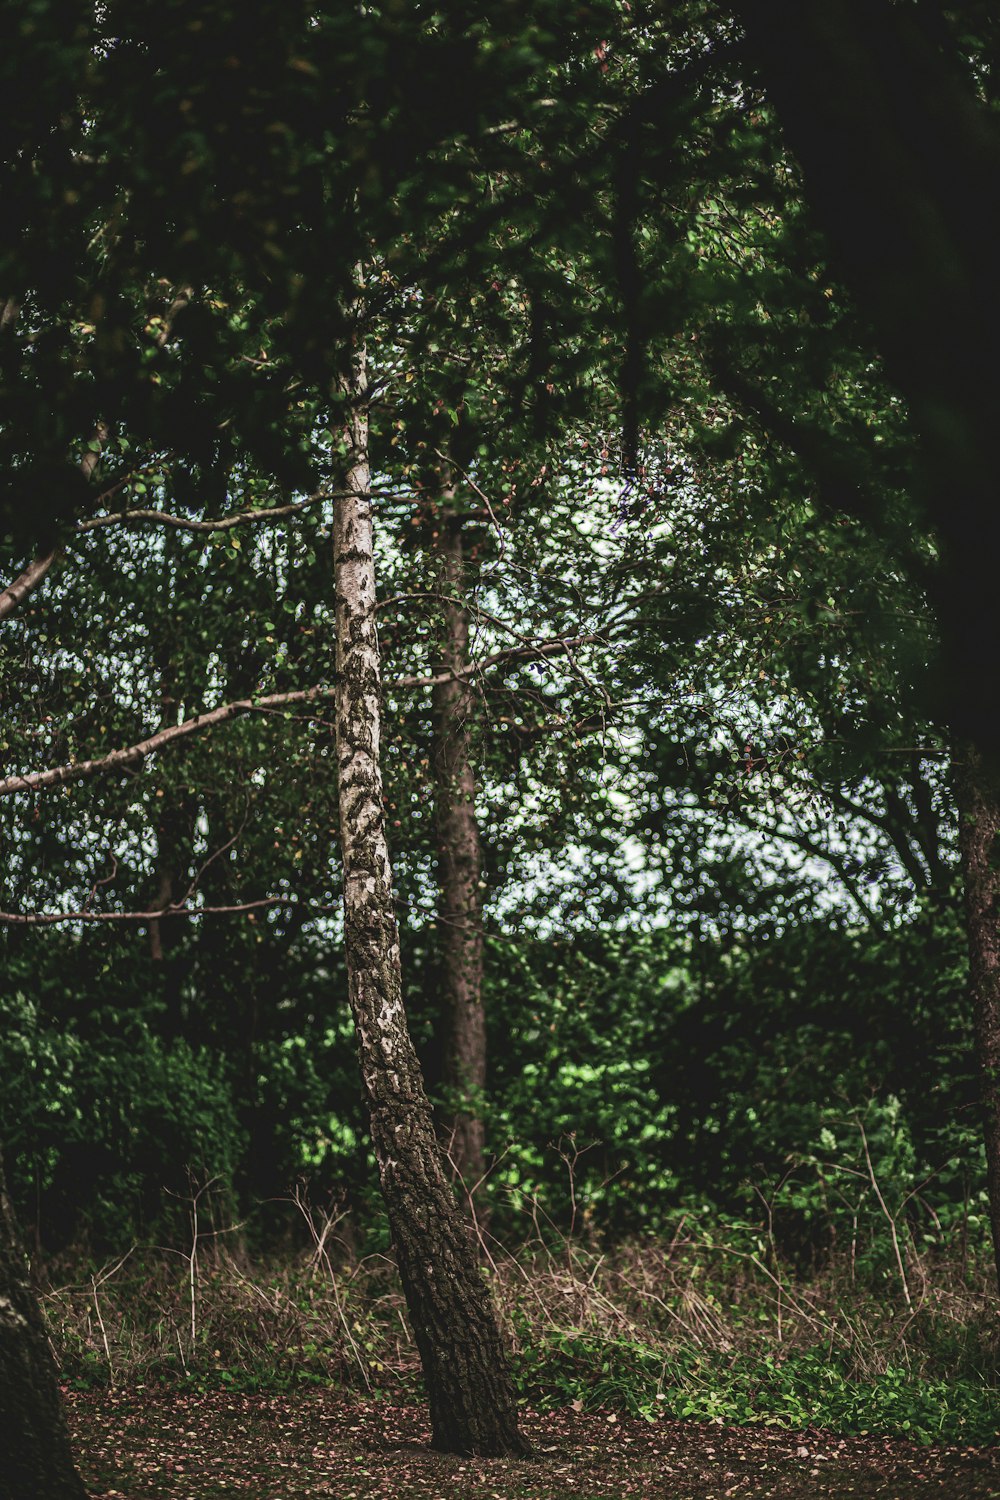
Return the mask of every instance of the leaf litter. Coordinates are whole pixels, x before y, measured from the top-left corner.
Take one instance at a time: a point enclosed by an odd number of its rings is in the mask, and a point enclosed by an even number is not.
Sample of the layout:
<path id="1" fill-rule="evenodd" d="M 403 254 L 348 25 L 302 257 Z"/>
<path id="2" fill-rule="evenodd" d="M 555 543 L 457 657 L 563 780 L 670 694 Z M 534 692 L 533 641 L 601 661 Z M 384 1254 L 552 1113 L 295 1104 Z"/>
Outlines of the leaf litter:
<path id="1" fill-rule="evenodd" d="M 305 1500 L 606 1500 L 744 1500 L 916 1500 L 925 1496 L 948 1496 L 952 1500 L 985 1500 L 1000 1496 L 1000 1448 L 917 1445 L 878 1437 L 844 1437 L 814 1429 L 798 1432 L 766 1426 L 735 1427 L 663 1419 L 654 1423 L 603 1412 L 522 1410 L 523 1429 L 537 1451 L 533 1460 L 474 1459 L 435 1453 L 424 1407 L 354 1399 L 324 1390 L 292 1395 L 250 1395 L 221 1391 L 191 1395 L 149 1386 L 145 1390 L 65 1392 L 67 1411 L 81 1470 L 95 1500 Z"/>

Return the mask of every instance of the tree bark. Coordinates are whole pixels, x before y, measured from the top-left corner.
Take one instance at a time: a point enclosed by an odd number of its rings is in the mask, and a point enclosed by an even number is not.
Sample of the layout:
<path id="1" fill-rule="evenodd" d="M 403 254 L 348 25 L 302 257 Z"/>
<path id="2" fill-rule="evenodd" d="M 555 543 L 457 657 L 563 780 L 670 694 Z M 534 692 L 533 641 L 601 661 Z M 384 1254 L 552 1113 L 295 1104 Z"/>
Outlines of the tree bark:
<path id="1" fill-rule="evenodd" d="M 452 508 L 453 490 L 446 490 L 437 511 L 432 546 L 437 562 L 437 582 L 443 597 L 441 656 L 434 673 L 443 677 L 432 694 L 432 756 L 438 848 L 438 945 L 444 1021 L 443 1078 L 448 1100 L 442 1126 L 452 1163 L 470 1189 L 483 1178 L 485 1169 L 482 1100 L 487 1071 L 486 1022 L 483 1000 L 482 851 L 477 813 L 473 747 L 476 701 L 469 674 L 469 619 L 462 602 L 466 580 L 461 517 Z"/>
<path id="2" fill-rule="evenodd" d="M 349 449 L 346 498 L 336 505 L 334 522 L 337 670 L 336 723 L 340 826 L 344 873 L 345 958 L 371 1135 L 402 1284 L 426 1380 L 435 1447 L 457 1453 L 496 1456 L 523 1454 L 527 1447 L 518 1430 L 515 1394 L 494 1311 L 465 1225 L 445 1175 L 423 1081 L 403 1008 L 398 932 L 385 827 L 380 756 L 381 708 L 380 662 L 375 622 L 375 586 L 363 345 L 357 345 L 344 388 L 351 405 L 347 426 Z"/>
<path id="3" fill-rule="evenodd" d="M 172 790 L 159 805 L 156 823 L 155 890 L 150 906 L 164 910 L 183 897 L 186 886 L 185 873 L 189 863 L 197 811 L 190 798 Z M 182 1030 L 180 973 L 173 950 L 179 945 L 180 933 L 155 918 L 148 924 L 149 957 L 162 969 L 165 1010 L 165 1034 L 172 1038 L 180 1035 Z M 172 617 L 161 626 L 162 633 L 153 646 L 153 664 L 159 681 L 161 709 L 160 730 L 169 728 L 172 716 L 176 722 L 177 697 L 180 687 L 171 637 Z M 172 574 L 177 561 L 169 537 L 164 544 L 164 570 Z"/>
<path id="4" fill-rule="evenodd" d="M 184 901 L 187 891 L 191 852 L 197 809 L 195 800 L 172 790 L 160 808 L 156 824 L 155 888 L 150 905 L 152 910 L 162 913 Z M 164 1006 L 162 1033 L 166 1039 L 173 1040 L 183 1035 L 185 1027 L 183 996 L 184 981 L 189 962 L 185 957 L 185 946 L 180 928 L 157 915 L 148 924 L 148 950 L 159 976 L 161 998 Z"/>
<path id="5" fill-rule="evenodd" d="M 977 752 L 970 747 L 956 773 L 956 790 L 960 821 L 959 838 L 965 898 L 975 1041 L 980 1073 L 990 1219 L 998 1278 L 1000 1282 L 1000 777 L 995 766 L 988 766 Z"/>
<path id="6" fill-rule="evenodd" d="M 31 1289 L 0 1161 L 0 1430 L 4 1434 L 0 1464 L 0 1500 L 86 1500 L 86 1490 L 75 1468 L 61 1406 L 56 1374 L 37 1302 Z"/>

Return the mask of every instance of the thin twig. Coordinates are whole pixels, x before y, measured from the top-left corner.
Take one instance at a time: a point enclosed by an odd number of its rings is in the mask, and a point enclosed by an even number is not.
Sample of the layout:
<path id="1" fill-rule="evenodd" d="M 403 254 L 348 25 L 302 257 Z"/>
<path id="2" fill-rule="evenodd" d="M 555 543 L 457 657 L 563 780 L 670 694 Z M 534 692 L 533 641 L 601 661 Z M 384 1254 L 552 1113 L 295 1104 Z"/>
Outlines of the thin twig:
<path id="1" fill-rule="evenodd" d="M 913 1305 L 900 1247 L 895 1221 L 884 1199 L 874 1169 L 864 1126 L 859 1116 L 855 1116 L 855 1122 L 860 1132 L 865 1159 L 871 1184 L 881 1209 L 889 1225 L 893 1247 L 905 1300 L 908 1308 L 912 1309 Z"/>
<path id="2" fill-rule="evenodd" d="M 433 452 L 439 458 L 461 474 L 469 486 L 483 502 L 497 535 L 499 558 L 502 562 L 505 556 L 506 544 L 503 529 L 493 509 L 490 499 L 473 479 L 467 470 L 448 455 L 435 448 Z"/>
<path id="3" fill-rule="evenodd" d="M 178 905 L 182 907 L 186 906 L 194 894 L 205 871 L 219 858 L 235 845 L 245 829 L 249 813 L 249 802 L 244 807 L 243 816 L 239 826 L 231 838 L 210 854 L 199 868 Z"/>

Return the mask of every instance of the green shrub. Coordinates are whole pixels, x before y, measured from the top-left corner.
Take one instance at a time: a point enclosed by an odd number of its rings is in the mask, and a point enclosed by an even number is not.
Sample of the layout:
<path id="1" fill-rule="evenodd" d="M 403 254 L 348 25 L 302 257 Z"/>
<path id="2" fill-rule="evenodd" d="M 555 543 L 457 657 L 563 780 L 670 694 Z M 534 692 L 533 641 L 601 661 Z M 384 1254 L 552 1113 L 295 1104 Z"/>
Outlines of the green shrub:
<path id="1" fill-rule="evenodd" d="M 137 1231 L 152 1232 L 163 1212 L 162 1188 L 186 1192 L 189 1172 L 232 1178 L 246 1145 L 229 1084 L 213 1055 L 180 1039 L 166 1042 L 152 1031 L 145 1016 L 128 1012 L 86 1014 L 78 1025 L 58 1026 L 44 1019 L 35 1004 L 19 993 L 0 999 L 0 1070 L 4 1079 L 0 1123 L 12 1189 L 20 1203 L 35 1208 L 34 1226 L 56 1242 L 85 1231 L 96 1246 L 121 1246 Z M 103 1044 L 95 1046 L 86 1031 L 99 1025 Z"/>

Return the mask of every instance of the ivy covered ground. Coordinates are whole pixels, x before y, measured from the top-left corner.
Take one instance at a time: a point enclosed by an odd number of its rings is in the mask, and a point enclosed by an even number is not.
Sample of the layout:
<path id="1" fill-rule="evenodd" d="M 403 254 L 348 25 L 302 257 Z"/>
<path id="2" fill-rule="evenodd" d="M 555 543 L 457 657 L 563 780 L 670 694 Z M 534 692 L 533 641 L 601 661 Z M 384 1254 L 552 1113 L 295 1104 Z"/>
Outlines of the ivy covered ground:
<path id="1" fill-rule="evenodd" d="M 67 1392 L 68 1411 L 82 1472 L 98 1500 L 211 1500 L 226 1495 L 276 1500 L 329 1496 L 341 1500 L 553 1500 L 639 1497 L 702 1500 L 733 1496 L 798 1500 L 808 1497 L 869 1497 L 888 1500 L 937 1495 L 958 1499 L 1000 1496 L 1000 1449 L 917 1445 L 871 1437 L 839 1437 L 813 1429 L 800 1433 L 766 1427 L 734 1427 L 663 1420 L 652 1423 L 604 1412 L 524 1410 L 524 1427 L 538 1451 L 534 1461 L 460 1459 L 431 1452 L 423 1407 L 351 1400 L 324 1391 L 283 1397 L 223 1393 L 188 1395 L 160 1390 L 127 1392 Z"/>

